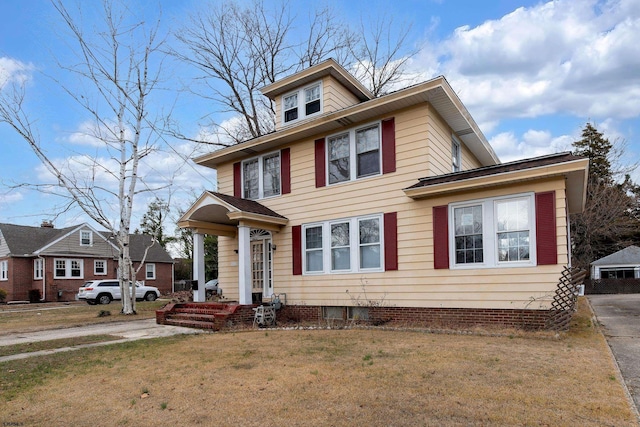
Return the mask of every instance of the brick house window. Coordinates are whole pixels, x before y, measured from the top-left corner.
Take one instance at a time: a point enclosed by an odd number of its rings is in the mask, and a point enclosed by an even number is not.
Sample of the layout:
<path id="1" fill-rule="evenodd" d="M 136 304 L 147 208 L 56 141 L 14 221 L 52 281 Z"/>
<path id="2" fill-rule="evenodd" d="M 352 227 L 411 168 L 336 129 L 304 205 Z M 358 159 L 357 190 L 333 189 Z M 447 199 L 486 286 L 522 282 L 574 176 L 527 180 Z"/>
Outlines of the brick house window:
<path id="1" fill-rule="evenodd" d="M 97 275 L 106 275 L 107 273 L 107 264 L 106 260 L 94 260 L 94 274 Z"/>
<path id="2" fill-rule="evenodd" d="M 54 270 L 54 278 L 59 279 L 79 279 L 83 278 L 83 263 L 81 259 L 55 259 L 54 262 L 55 267 Z"/>
<path id="3" fill-rule="evenodd" d="M 8 280 L 8 261 L 6 260 L 2 260 L 4 261 L 0 261 L 0 280 L 4 281 Z"/>
<path id="4" fill-rule="evenodd" d="M 145 264 L 145 278 L 148 280 L 154 280 L 156 277 L 156 265 L 153 263 L 148 263 L 150 264 Z"/>
<path id="5" fill-rule="evenodd" d="M 39 258 L 38 258 L 34 260 L 34 279 L 38 280 L 43 278 L 44 266 L 44 260 Z"/>

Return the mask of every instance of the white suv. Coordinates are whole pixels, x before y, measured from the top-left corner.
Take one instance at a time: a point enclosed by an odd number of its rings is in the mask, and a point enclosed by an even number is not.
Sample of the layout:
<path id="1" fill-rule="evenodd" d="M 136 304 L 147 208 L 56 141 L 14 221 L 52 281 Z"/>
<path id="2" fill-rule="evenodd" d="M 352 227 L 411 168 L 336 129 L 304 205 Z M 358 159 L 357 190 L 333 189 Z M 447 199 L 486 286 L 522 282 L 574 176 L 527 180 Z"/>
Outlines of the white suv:
<path id="1" fill-rule="evenodd" d="M 103 280 L 95 280 L 87 281 L 79 290 L 77 297 L 78 300 L 85 300 L 89 305 L 102 304 L 108 304 L 113 300 L 121 300 L 121 293 L 118 279 L 105 279 Z M 156 287 L 146 286 L 136 282 L 135 289 L 136 300 L 140 300 L 153 301 L 160 297 L 160 293 Z"/>

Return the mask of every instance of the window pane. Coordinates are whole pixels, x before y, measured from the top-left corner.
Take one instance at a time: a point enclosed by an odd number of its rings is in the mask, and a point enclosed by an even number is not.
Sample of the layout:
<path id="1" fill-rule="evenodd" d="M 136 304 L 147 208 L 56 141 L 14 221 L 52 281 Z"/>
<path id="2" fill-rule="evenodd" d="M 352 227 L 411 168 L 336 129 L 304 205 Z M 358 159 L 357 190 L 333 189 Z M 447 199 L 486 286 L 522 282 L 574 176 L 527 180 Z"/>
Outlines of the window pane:
<path id="1" fill-rule="evenodd" d="M 305 90 L 305 99 L 306 103 L 308 103 L 315 100 L 319 100 L 320 98 L 320 85 L 316 85 L 315 87 L 309 88 Z"/>
<path id="2" fill-rule="evenodd" d="M 297 94 L 293 94 L 284 98 L 284 118 L 285 122 L 287 122 L 298 118 L 298 111 L 297 107 L 298 105 L 298 101 Z"/>
<path id="3" fill-rule="evenodd" d="M 315 227 L 310 227 L 305 229 L 305 235 L 306 249 L 313 249 L 322 248 L 322 226 L 317 226 Z"/>
<path id="4" fill-rule="evenodd" d="M 346 181 L 350 179 L 350 165 L 349 161 L 350 151 L 348 134 L 344 134 L 329 139 L 329 183 L 336 183 Z"/>
<path id="5" fill-rule="evenodd" d="M 479 263 L 483 262 L 482 208 L 481 205 L 472 206 L 457 208 L 454 209 L 454 230 L 455 256 L 456 264 Z"/>
<path id="6" fill-rule="evenodd" d="M 529 231 L 522 231 L 520 232 L 498 233 L 498 260 L 502 262 L 513 261 L 526 261 L 530 259 L 530 248 Z"/>
<path id="7" fill-rule="evenodd" d="M 381 263 L 380 258 L 380 245 L 369 245 L 367 246 L 361 246 L 360 251 L 360 268 L 380 268 Z"/>
<path id="8" fill-rule="evenodd" d="M 350 247 L 344 248 L 332 248 L 331 254 L 332 258 L 332 270 L 350 270 L 351 267 L 350 262 Z"/>
<path id="9" fill-rule="evenodd" d="M 529 222 L 529 211 L 528 200 L 524 199 L 522 200 L 518 200 L 502 201 L 496 202 L 497 220 L 497 232 L 505 231 L 526 230 L 530 229 Z"/>
<path id="10" fill-rule="evenodd" d="M 279 154 L 275 154 L 263 158 L 263 189 L 264 197 L 267 197 L 280 194 L 280 158 Z"/>
<path id="11" fill-rule="evenodd" d="M 251 199 L 255 199 L 259 198 L 259 170 L 258 159 L 254 159 L 243 163 L 243 169 L 244 193 L 244 198 Z"/>
<path id="12" fill-rule="evenodd" d="M 356 134 L 357 173 L 358 177 L 380 173 L 379 137 L 378 125 L 355 132 Z"/>
<path id="13" fill-rule="evenodd" d="M 315 250 L 313 251 L 307 251 L 306 256 L 306 271 L 308 272 L 323 271 L 323 267 L 322 252 L 321 250 Z"/>
<path id="14" fill-rule="evenodd" d="M 373 219 L 368 219 L 359 221 L 359 239 L 361 244 L 372 243 L 376 243 L 380 242 L 379 219 L 375 218 Z"/>
<path id="15" fill-rule="evenodd" d="M 349 270 L 351 266 L 350 263 L 350 232 L 349 223 L 331 224 L 331 245 L 332 249 L 331 253 L 332 259 L 332 270 Z"/>

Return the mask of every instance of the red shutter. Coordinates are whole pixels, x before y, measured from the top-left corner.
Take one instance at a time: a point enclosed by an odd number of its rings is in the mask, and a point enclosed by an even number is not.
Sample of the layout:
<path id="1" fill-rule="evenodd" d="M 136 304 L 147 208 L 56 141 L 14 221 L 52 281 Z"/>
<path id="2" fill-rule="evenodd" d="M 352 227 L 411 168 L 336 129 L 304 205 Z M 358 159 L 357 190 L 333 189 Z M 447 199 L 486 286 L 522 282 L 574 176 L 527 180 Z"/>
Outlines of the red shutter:
<path id="1" fill-rule="evenodd" d="M 326 184 L 326 169 L 325 142 L 324 138 L 315 140 L 315 170 L 316 188 L 324 187 Z"/>
<path id="2" fill-rule="evenodd" d="M 398 259 L 397 224 L 397 212 L 392 212 L 390 213 L 385 213 L 384 216 L 385 262 L 385 271 L 398 270 Z"/>
<path id="3" fill-rule="evenodd" d="M 287 194 L 291 192 L 291 183 L 290 160 L 290 148 L 286 148 L 281 150 L 281 156 L 280 160 L 281 170 L 281 184 L 282 182 L 281 194 Z"/>
<path id="4" fill-rule="evenodd" d="M 241 168 L 241 164 L 242 163 L 238 162 L 233 164 L 233 168 L 234 190 L 234 196 L 238 198 L 242 198 L 242 191 Z"/>
<path id="5" fill-rule="evenodd" d="M 301 226 L 297 225 L 292 227 L 292 236 L 293 258 L 292 262 L 293 264 L 293 275 L 302 275 L 302 245 Z"/>
<path id="6" fill-rule="evenodd" d="M 557 241 L 556 220 L 555 191 L 550 192 L 536 193 L 535 197 L 536 225 L 536 241 L 537 265 L 550 265 L 557 264 Z"/>
<path id="7" fill-rule="evenodd" d="M 395 172 L 396 168 L 395 131 L 395 121 L 393 117 L 382 121 L 382 172 L 383 174 Z"/>
<path id="8" fill-rule="evenodd" d="M 433 233 L 434 255 L 434 269 L 449 269 L 449 247 L 448 224 L 448 206 L 433 206 Z"/>

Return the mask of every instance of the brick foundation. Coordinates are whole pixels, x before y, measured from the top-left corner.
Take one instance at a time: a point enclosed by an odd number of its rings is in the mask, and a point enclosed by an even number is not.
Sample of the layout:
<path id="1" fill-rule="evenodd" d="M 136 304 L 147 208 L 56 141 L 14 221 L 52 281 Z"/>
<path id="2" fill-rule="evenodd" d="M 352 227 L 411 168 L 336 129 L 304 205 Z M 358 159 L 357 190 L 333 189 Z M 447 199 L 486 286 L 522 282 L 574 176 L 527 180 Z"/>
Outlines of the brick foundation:
<path id="1" fill-rule="evenodd" d="M 408 307 L 362 307 L 368 311 L 368 319 L 364 323 L 379 325 L 390 323 L 410 324 L 416 326 L 454 328 L 481 326 L 497 326 L 531 330 L 545 329 L 545 321 L 550 313 L 546 310 L 483 309 L 463 308 L 430 308 Z M 325 322 L 329 319 L 323 319 L 323 311 L 321 306 L 308 306 L 288 305 L 277 312 L 278 321 L 288 322 Z M 343 307 L 343 319 L 330 319 L 336 321 L 347 321 L 347 307 Z"/>

